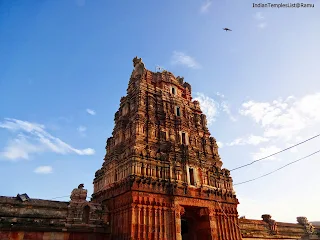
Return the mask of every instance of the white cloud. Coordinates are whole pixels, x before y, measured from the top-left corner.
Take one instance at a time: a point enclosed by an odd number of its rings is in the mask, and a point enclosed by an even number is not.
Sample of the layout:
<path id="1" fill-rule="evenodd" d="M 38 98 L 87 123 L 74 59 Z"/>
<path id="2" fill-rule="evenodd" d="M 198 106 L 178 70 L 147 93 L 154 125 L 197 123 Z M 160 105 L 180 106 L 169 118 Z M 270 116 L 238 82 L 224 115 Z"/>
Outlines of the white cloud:
<path id="1" fill-rule="evenodd" d="M 52 173 L 53 169 L 51 166 L 41 166 L 37 167 L 34 171 L 35 173 L 42 174 L 48 174 Z"/>
<path id="2" fill-rule="evenodd" d="M 255 146 L 261 144 L 259 143 L 268 142 L 269 140 L 269 139 L 264 137 L 253 135 L 251 135 L 246 137 L 240 138 L 238 138 L 233 141 L 232 142 L 227 144 L 227 146 L 242 145 L 253 145 Z"/>
<path id="3" fill-rule="evenodd" d="M 31 153 L 32 154 L 47 152 L 54 152 L 60 154 L 64 154 L 74 153 L 80 155 L 92 155 L 95 153 L 94 149 L 89 148 L 85 149 L 77 149 L 64 142 L 58 138 L 53 136 L 46 131 L 45 130 L 45 126 L 40 124 L 23 121 L 15 119 L 6 118 L 4 122 L 0 122 L 0 128 L 6 129 L 15 132 L 19 131 L 20 132 L 15 139 L 9 142 L 2 152 L 0 152 L 0 157 L 11 160 L 24 159 L 29 159 Z M 22 131 L 25 134 L 21 134 Z"/>
<path id="4" fill-rule="evenodd" d="M 207 118 L 208 125 L 212 124 L 216 119 L 216 117 L 218 114 L 218 110 L 219 106 L 217 102 L 213 99 L 207 96 L 202 93 L 196 93 L 197 97 L 193 100 L 199 101 L 201 110 L 203 111 Z"/>
<path id="5" fill-rule="evenodd" d="M 225 95 L 219 92 L 217 92 L 216 95 L 222 98 L 225 98 Z"/>
<path id="6" fill-rule="evenodd" d="M 257 24 L 258 28 L 263 29 L 267 26 L 267 23 L 263 20 L 265 20 L 265 18 L 261 12 L 256 12 L 254 16 L 254 18 L 258 21 L 259 21 L 261 22 Z M 263 21 L 265 22 L 262 22 Z"/>
<path id="7" fill-rule="evenodd" d="M 263 20 L 265 18 L 262 13 L 263 12 L 256 12 L 254 16 L 255 19 L 259 20 Z"/>
<path id="8" fill-rule="evenodd" d="M 84 132 L 88 129 L 84 126 L 79 126 L 77 130 L 80 132 Z"/>
<path id="9" fill-rule="evenodd" d="M 285 142 L 295 140 L 300 135 L 303 130 L 316 125 L 320 123 L 320 112 L 318 109 L 320 105 L 320 93 L 314 93 L 316 94 L 307 95 L 299 99 L 291 96 L 284 100 L 280 99 L 269 102 L 263 102 L 249 101 L 242 104 L 242 108 L 239 111 L 241 115 L 251 117 L 263 130 L 263 137 L 284 140 Z"/>
<path id="10" fill-rule="evenodd" d="M 221 142 L 217 141 L 217 144 L 219 148 L 221 148 L 225 145 Z"/>
<path id="11" fill-rule="evenodd" d="M 258 24 L 258 26 L 260 29 L 264 29 L 267 25 L 267 23 L 263 22 L 265 23 L 262 23 Z"/>
<path id="12" fill-rule="evenodd" d="M 233 116 L 231 112 L 229 103 L 225 100 L 225 95 L 219 92 L 216 93 L 216 94 L 221 100 L 220 105 L 219 103 L 219 108 L 229 116 L 230 120 L 234 122 L 238 120 Z"/>
<path id="13" fill-rule="evenodd" d="M 202 110 L 207 117 L 208 125 L 212 124 L 216 119 L 219 113 L 219 111 L 225 112 L 229 117 L 231 121 L 236 121 L 237 119 L 232 115 L 229 104 L 226 100 L 219 101 L 215 101 L 214 99 L 209 97 L 202 93 L 197 92 L 195 95 L 197 96 L 193 99 L 199 101 L 201 110 Z M 216 93 L 216 95 L 220 97 L 221 99 L 225 99 L 224 95 L 220 93 Z"/>
<path id="14" fill-rule="evenodd" d="M 87 113 L 91 115 L 96 115 L 96 112 L 94 110 L 90 109 L 86 109 Z"/>
<path id="15" fill-rule="evenodd" d="M 85 133 L 87 129 L 85 126 L 79 126 L 77 129 L 79 133 L 83 136 L 85 136 Z"/>
<path id="16" fill-rule="evenodd" d="M 174 51 L 172 56 L 171 63 L 174 65 L 182 65 L 187 66 L 187 67 L 196 69 L 201 67 L 199 63 L 197 63 L 195 59 L 190 56 L 189 56 L 182 52 Z"/>
<path id="17" fill-rule="evenodd" d="M 27 137 L 22 134 L 19 134 L 16 139 L 9 141 L 8 145 L 4 148 L 2 152 L 0 152 L 0 157 L 11 160 L 22 159 L 29 159 L 29 155 L 31 154 L 40 153 L 44 151 L 44 150 L 43 146 L 37 146 L 32 143 L 28 141 Z"/>
<path id="18" fill-rule="evenodd" d="M 229 116 L 230 120 L 234 122 L 238 120 L 231 114 L 231 113 L 229 104 L 225 101 L 223 101 L 223 103 L 222 101 L 220 105 L 222 109 L 222 111 L 223 111 Z"/>
<path id="19" fill-rule="evenodd" d="M 201 6 L 200 11 L 202 12 L 200 13 L 204 13 L 207 12 L 212 3 L 212 0 L 205 0 Z"/>
<path id="20" fill-rule="evenodd" d="M 267 156 L 277 152 L 280 151 L 281 151 L 281 149 L 275 146 L 268 146 L 270 147 L 260 148 L 259 147 L 259 151 L 254 153 L 251 153 L 252 156 L 254 160 L 259 160 L 257 159 L 263 158 Z M 273 160 L 276 158 L 273 156 L 267 159 L 271 160 Z"/>

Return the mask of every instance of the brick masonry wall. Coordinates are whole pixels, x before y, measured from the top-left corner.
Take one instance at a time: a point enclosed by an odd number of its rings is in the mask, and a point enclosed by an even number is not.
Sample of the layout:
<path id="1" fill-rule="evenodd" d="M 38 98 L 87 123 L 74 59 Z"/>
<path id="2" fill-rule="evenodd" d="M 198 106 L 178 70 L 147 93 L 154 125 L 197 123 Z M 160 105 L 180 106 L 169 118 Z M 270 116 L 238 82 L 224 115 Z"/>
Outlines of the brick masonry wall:
<path id="1" fill-rule="evenodd" d="M 3 240 L 109 240 L 108 235 L 101 233 L 96 233 L 74 232 L 37 232 L 15 231 L 0 231 L 0 239 Z"/>

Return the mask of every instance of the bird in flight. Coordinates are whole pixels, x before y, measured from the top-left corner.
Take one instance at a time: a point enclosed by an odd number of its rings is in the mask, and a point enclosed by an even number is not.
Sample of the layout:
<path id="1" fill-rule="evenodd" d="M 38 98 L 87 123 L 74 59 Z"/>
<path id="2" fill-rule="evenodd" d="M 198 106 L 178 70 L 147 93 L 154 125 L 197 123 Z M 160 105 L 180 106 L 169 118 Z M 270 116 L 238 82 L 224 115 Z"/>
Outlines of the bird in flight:
<path id="1" fill-rule="evenodd" d="M 225 30 L 227 32 L 228 31 L 232 31 L 232 30 L 228 28 L 227 28 L 222 29 Z"/>

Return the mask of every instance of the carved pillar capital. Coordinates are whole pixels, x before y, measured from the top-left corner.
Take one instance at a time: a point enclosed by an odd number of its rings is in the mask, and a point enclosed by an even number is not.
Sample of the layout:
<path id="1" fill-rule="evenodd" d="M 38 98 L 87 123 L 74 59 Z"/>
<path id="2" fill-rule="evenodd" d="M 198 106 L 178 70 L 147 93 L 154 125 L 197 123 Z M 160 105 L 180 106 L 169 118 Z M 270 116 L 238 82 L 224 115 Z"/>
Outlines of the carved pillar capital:
<path id="1" fill-rule="evenodd" d="M 180 206 L 181 205 L 176 205 L 174 209 L 175 209 L 176 213 L 180 215 L 180 216 L 184 214 L 185 212 L 185 211 L 184 207 Z"/>

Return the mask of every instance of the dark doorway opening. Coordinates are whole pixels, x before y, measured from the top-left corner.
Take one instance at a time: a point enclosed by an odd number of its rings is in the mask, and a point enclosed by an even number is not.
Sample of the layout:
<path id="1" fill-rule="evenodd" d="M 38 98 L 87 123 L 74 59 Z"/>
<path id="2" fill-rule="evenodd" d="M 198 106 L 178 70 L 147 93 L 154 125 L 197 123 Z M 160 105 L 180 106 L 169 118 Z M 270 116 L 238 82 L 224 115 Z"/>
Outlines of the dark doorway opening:
<path id="1" fill-rule="evenodd" d="M 184 209 L 185 209 L 185 213 L 181 216 L 181 232 L 182 240 L 206 240 L 211 239 L 209 217 L 207 214 L 203 214 L 203 212 L 200 207 L 185 206 Z"/>
<path id="2" fill-rule="evenodd" d="M 190 238 L 191 231 L 190 233 L 189 229 L 189 224 L 191 223 L 189 223 L 187 218 L 181 218 L 181 230 L 182 240 L 188 240 L 193 238 Z"/>
<path id="3" fill-rule="evenodd" d="M 181 229 L 182 235 L 188 234 L 188 224 L 187 219 L 182 218 L 181 221 Z"/>

